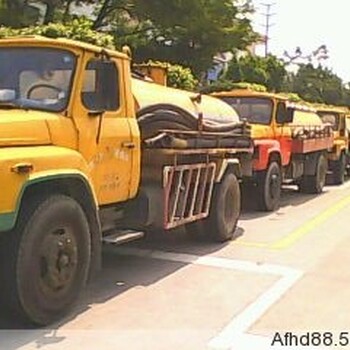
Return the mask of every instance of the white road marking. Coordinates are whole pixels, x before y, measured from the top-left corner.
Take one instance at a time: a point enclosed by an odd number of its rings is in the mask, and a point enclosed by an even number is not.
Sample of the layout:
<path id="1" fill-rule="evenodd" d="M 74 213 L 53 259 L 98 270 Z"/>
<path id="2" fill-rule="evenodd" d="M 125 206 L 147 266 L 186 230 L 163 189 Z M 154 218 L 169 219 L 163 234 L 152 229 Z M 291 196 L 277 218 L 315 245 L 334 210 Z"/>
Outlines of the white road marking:
<path id="1" fill-rule="evenodd" d="M 281 277 L 280 279 L 238 315 L 214 338 L 209 342 L 208 346 L 212 349 L 259 350 L 271 349 L 271 338 L 263 337 L 246 334 L 250 327 L 297 282 L 303 275 L 301 271 L 280 265 L 260 263 L 208 256 L 198 256 L 194 255 L 168 252 L 155 250 L 123 247 L 114 247 L 113 250 L 122 255 L 134 256 L 148 258 L 213 267 L 228 269 L 239 271 L 262 274 L 270 274 Z M 279 350 L 275 346 L 272 350 Z"/>
<path id="2" fill-rule="evenodd" d="M 301 272 L 294 271 L 284 276 L 273 285 L 244 310 L 244 311 L 237 316 L 224 328 L 222 332 L 209 343 L 209 347 L 213 349 L 231 349 L 232 345 L 236 343 L 236 338 L 247 332 L 252 325 L 273 305 L 291 288 L 302 275 Z"/>

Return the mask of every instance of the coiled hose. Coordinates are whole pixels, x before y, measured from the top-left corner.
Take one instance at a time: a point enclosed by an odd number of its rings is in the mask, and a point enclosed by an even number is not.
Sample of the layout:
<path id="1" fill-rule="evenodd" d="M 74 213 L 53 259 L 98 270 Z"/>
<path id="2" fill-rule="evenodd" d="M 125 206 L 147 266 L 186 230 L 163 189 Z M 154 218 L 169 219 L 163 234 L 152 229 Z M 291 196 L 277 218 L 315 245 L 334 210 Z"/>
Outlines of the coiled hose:
<path id="1" fill-rule="evenodd" d="M 169 104 L 155 104 L 157 105 L 148 106 L 138 111 L 137 118 L 140 127 L 143 144 L 147 147 L 158 148 L 240 148 L 251 147 L 250 131 L 251 132 L 250 126 L 245 123 L 229 122 L 220 122 L 203 117 L 202 132 L 198 132 L 198 117 L 183 109 L 175 105 Z"/>

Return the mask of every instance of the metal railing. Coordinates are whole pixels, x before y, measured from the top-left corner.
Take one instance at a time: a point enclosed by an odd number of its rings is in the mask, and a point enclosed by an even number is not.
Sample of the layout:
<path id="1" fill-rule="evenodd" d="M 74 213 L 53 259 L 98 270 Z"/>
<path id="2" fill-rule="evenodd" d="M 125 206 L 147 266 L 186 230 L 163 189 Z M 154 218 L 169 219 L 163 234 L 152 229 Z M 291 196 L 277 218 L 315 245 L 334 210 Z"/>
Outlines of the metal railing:
<path id="1" fill-rule="evenodd" d="M 307 139 L 324 138 L 331 137 L 333 132 L 331 125 L 293 125 L 291 126 L 292 132 L 292 138 L 295 139 Z"/>
<path id="2" fill-rule="evenodd" d="M 169 229 L 207 217 L 209 212 L 215 178 L 216 168 L 216 163 L 199 163 L 193 164 L 165 166 L 163 172 L 164 206 L 164 228 Z"/>

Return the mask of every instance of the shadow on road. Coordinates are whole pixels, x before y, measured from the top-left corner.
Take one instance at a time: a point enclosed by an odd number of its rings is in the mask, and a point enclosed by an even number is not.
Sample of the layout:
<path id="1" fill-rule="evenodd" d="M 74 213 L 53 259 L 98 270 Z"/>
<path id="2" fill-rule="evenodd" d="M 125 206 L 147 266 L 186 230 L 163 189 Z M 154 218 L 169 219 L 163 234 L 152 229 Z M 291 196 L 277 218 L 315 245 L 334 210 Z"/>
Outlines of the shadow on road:
<path id="1" fill-rule="evenodd" d="M 95 279 L 91 282 L 83 293 L 78 304 L 68 317 L 48 328 L 40 329 L 31 328 L 18 322 L 15 315 L 8 315 L 3 310 L 0 314 L 0 349 L 15 350 L 30 343 L 31 348 L 41 348 L 52 344 L 61 343 L 66 337 L 56 332 L 63 326 L 69 329 L 68 323 L 79 317 L 84 317 L 84 313 L 89 312 L 92 306 L 101 305 L 110 300 L 119 297 L 131 289 L 139 287 L 146 287 L 157 283 L 184 268 L 187 264 L 183 263 L 142 258 L 131 256 L 125 256 L 113 251 L 113 247 L 105 247 L 103 255 L 103 268 Z M 193 254 L 204 255 L 222 249 L 226 244 L 215 244 L 203 241 L 196 242 L 189 239 L 181 229 L 170 233 L 156 233 L 139 242 L 130 243 L 125 246 L 147 249 L 156 249 L 169 251 L 175 246 L 179 247 L 184 246 Z M 237 228 L 235 235 L 237 237 L 243 234 L 242 228 Z M 119 325 L 112 325 L 117 329 Z"/>

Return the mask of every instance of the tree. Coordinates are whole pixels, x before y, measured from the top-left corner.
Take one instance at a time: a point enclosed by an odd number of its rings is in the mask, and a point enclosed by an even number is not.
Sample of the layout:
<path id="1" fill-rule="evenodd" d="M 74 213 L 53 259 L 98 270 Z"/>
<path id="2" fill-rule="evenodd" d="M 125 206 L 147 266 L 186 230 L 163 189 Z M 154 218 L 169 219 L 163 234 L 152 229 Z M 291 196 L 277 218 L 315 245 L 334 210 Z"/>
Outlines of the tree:
<path id="1" fill-rule="evenodd" d="M 302 64 L 292 80 L 293 91 L 302 97 L 302 98 L 311 102 L 315 102 L 339 105 L 343 104 L 346 97 L 346 90 L 341 79 L 328 68 L 324 68 L 320 65 L 316 68 L 309 64 Z"/>
<path id="2" fill-rule="evenodd" d="M 108 24 L 108 28 L 116 37 L 120 43 L 125 43 L 131 46 L 135 52 L 135 59 L 139 61 L 150 59 L 172 62 L 191 67 L 198 73 L 205 70 L 211 66 L 213 57 L 217 52 L 231 50 L 235 47 L 244 48 L 256 39 L 256 35 L 253 31 L 248 16 L 252 10 L 250 0 L 246 1 L 241 7 L 231 0 L 170 0 L 166 1 L 160 0 L 105 0 L 100 7 L 100 11 L 95 22 L 95 28 L 100 28 Z"/>
<path id="3" fill-rule="evenodd" d="M 33 0 L 32 4 L 41 5 L 41 9 L 44 13 L 41 23 L 47 24 L 51 22 L 68 21 L 72 19 L 71 11 L 72 5 L 87 4 L 93 4 L 95 9 L 94 15 L 90 18 L 93 22 L 92 29 L 112 33 L 119 45 L 127 44 L 132 47 L 135 60 L 140 62 L 150 59 L 177 63 L 194 69 L 197 74 L 208 69 L 212 63 L 213 56 L 218 52 L 227 51 L 236 48 L 244 48 L 255 40 L 257 36 L 252 29 L 249 15 L 253 9 L 250 0 L 111 0 Z M 27 0 L 3 0 L 7 5 L 7 10 L 14 14 L 8 5 L 12 3 L 21 6 L 28 6 L 31 2 Z M 22 27 L 25 21 L 21 21 L 16 27 Z M 16 13 L 21 14 L 21 10 L 18 6 Z M 36 24 L 37 18 L 28 24 Z"/>
<path id="4" fill-rule="evenodd" d="M 244 6 L 240 7 L 230 0 L 174 0 L 165 2 L 161 0 L 135 0 L 137 5 L 137 15 L 140 20 L 150 25 L 147 31 L 148 39 L 145 45 L 139 45 L 137 52 L 137 58 L 142 59 L 146 57 L 152 57 L 171 62 L 176 62 L 192 68 L 198 73 L 208 69 L 212 64 L 213 56 L 219 52 L 230 51 L 234 48 L 244 48 L 257 38 L 247 17 L 252 10 L 248 1 Z"/>
<path id="5" fill-rule="evenodd" d="M 0 0 L 0 25 L 9 26 L 17 28 L 27 26 L 33 24 L 35 24 L 39 17 L 39 10 L 33 6 L 29 4 L 24 0 Z"/>
<path id="6" fill-rule="evenodd" d="M 56 23 L 51 23 L 47 25 L 32 26 L 32 27 L 16 29 L 3 27 L 0 27 L 0 38 L 21 35 L 39 35 L 54 38 L 64 37 L 89 43 L 112 49 L 115 48 L 114 39 L 111 35 L 105 33 L 101 33 L 91 30 L 92 22 L 83 18 L 78 18 L 66 24 Z"/>
<path id="7" fill-rule="evenodd" d="M 230 63 L 224 78 L 233 82 L 243 82 L 259 84 L 266 86 L 269 91 L 279 91 L 283 90 L 284 83 L 287 76 L 287 73 L 284 62 L 272 55 L 265 57 L 256 56 L 249 54 L 239 58 L 235 57 Z"/>

